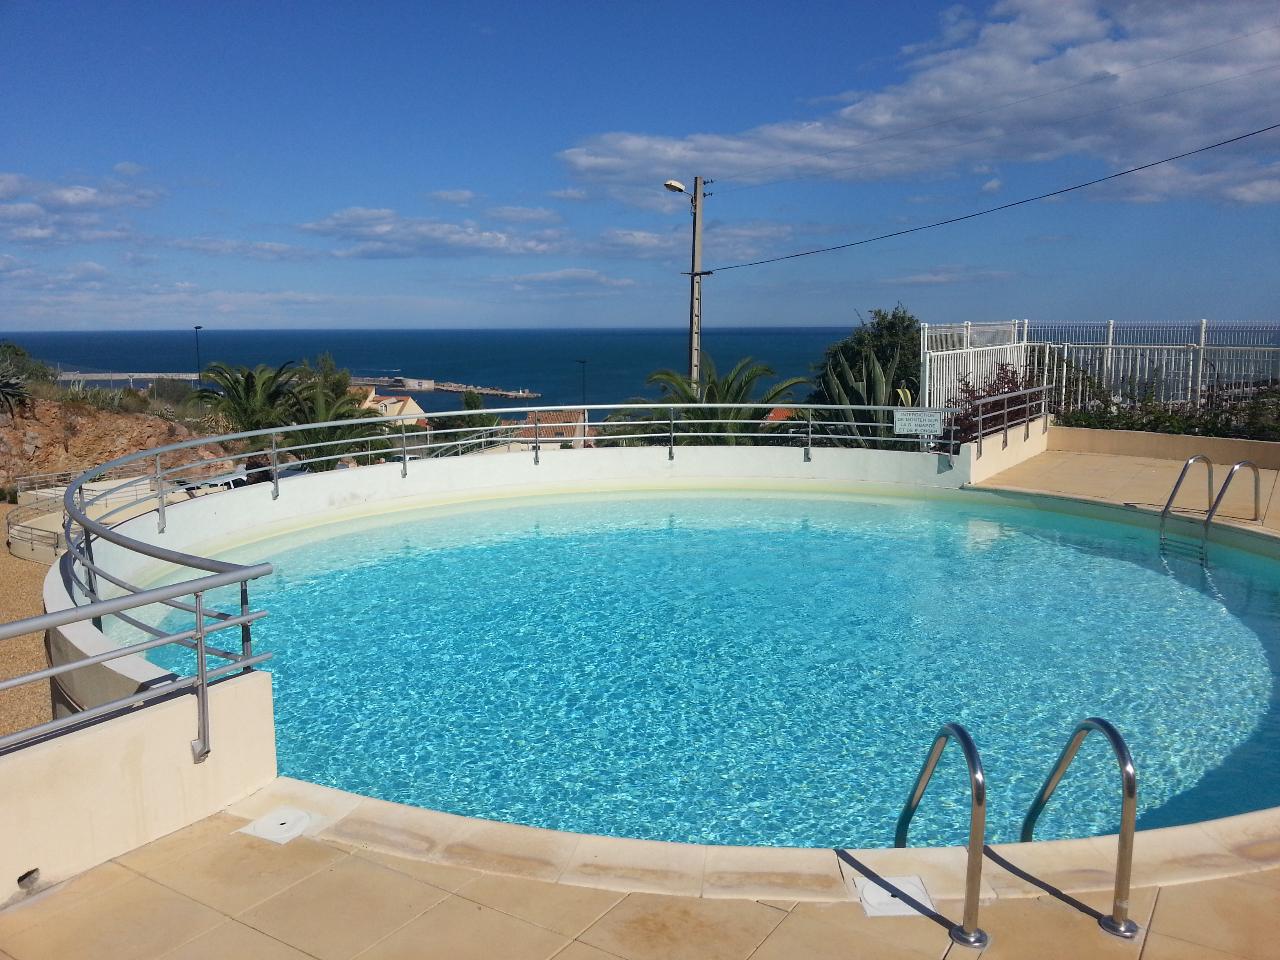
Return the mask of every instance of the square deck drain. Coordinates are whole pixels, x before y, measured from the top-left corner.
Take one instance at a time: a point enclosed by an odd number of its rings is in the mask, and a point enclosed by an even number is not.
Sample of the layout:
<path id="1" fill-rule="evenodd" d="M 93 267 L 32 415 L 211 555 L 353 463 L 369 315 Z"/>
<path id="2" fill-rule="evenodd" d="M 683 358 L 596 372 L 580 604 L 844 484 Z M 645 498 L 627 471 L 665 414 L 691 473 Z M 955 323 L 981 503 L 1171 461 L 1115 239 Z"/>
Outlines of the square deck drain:
<path id="1" fill-rule="evenodd" d="M 241 828 L 235 832 L 245 833 L 278 844 L 285 844 L 303 834 L 313 819 L 311 814 L 298 808 L 283 806 L 272 810 Z"/>
<path id="2" fill-rule="evenodd" d="M 857 891 L 866 915 L 870 917 L 897 916 L 919 916 L 920 912 L 916 908 L 869 879 L 858 875 L 855 880 Z M 925 906 L 932 912 L 935 908 L 922 880 L 919 876 L 885 877 L 884 879 L 891 885 Z"/>

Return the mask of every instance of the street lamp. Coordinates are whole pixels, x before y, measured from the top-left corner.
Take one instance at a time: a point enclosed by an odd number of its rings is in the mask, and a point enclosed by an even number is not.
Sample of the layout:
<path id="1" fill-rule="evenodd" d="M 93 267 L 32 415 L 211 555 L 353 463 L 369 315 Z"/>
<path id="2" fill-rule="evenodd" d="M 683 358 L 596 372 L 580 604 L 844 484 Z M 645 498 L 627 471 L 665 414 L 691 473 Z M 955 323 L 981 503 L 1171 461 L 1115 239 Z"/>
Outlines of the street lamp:
<path id="1" fill-rule="evenodd" d="M 195 346 L 196 368 L 196 388 L 199 389 L 201 384 L 202 365 L 201 361 L 199 331 L 203 329 L 202 325 L 194 325 Z"/>
<path id="2" fill-rule="evenodd" d="M 675 180 L 667 180 L 663 186 L 670 191 L 690 196 L 693 224 L 690 281 L 689 336 L 690 380 L 695 389 L 700 382 L 701 362 L 700 330 L 701 326 L 701 278 L 712 273 L 701 268 L 702 250 L 702 201 L 711 194 L 703 193 L 703 187 L 713 182 L 695 176 L 692 193 L 682 183 Z"/>

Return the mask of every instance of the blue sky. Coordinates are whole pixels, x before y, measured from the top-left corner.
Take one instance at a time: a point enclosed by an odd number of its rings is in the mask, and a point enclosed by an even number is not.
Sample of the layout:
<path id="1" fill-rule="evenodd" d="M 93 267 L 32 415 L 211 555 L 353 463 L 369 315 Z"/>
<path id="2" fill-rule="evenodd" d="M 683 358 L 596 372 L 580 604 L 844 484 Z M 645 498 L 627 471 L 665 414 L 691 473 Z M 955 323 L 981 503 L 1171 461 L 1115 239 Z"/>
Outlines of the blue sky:
<path id="1" fill-rule="evenodd" d="M 1010 0 L 993 4 L 777 3 L 70 3 L 0 2 L 0 329 L 365 326 L 369 327 L 680 326 L 687 321 L 688 202 L 660 189 L 665 178 L 715 177 L 707 205 L 706 266 L 712 267 L 858 239 L 1033 195 L 1280 121 L 1280 11 L 1273 2 Z M 707 326 L 844 325 L 860 310 L 902 301 L 926 320 L 1275 319 L 1280 228 L 1280 132 L 1068 197 L 839 253 L 714 275 L 704 285 Z"/>

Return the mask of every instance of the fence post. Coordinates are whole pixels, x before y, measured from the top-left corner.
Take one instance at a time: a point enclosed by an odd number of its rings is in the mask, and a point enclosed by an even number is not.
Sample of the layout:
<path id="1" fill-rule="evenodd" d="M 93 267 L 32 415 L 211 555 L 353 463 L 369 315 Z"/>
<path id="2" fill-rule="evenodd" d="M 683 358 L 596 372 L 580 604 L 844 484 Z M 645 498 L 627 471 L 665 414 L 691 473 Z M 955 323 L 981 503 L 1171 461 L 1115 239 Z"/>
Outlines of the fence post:
<path id="1" fill-rule="evenodd" d="M 92 533 L 86 528 L 82 527 L 86 563 L 85 568 L 86 577 L 85 584 L 93 601 L 99 600 L 96 575 L 93 569 L 94 563 L 92 544 Z M 84 490 L 82 486 L 77 489 L 77 497 L 81 514 L 87 517 L 86 503 Z M 69 520 L 64 533 L 68 547 L 70 547 L 71 535 L 71 526 Z"/>
<path id="2" fill-rule="evenodd" d="M 668 457 L 669 461 L 674 460 L 674 408 L 669 406 L 669 430 Z"/>
<path id="3" fill-rule="evenodd" d="M 1200 322 L 1199 339 L 1199 348 L 1197 352 L 1195 364 L 1195 389 L 1194 402 L 1198 408 L 1203 403 L 1203 378 L 1205 349 L 1207 338 L 1207 328 L 1208 322 L 1207 318 L 1202 318 Z"/>
<path id="4" fill-rule="evenodd" d="M 971 345 L 971 322 L 965 321 L 963 327 L 963 348 L 968 349 Z"/>
<path id="5" fill-rule="evenodd" d="M 407 477 L 407 464 L 408 460 L 406 431 L 404 421 L 399 424 L 400 428 L 402 455 L 402 465 L 401 474 L 402 478 Z"/>
<path id="6" fill-rule="evenodd" d="M 930 395 L 930 352 L 926 349 L 922 349 L 920 363 L 919 378 L 920 376 L 918 404 L 922 406 L 933 406 L 932 399 Z"/>
<path id="7" fill-rule="evenodd" d="M 191 742 L 194 763 L 202 763 L 209 756 L 210 748 L 207 683 L 207 664 L 203 602 L 203 592 L 196 592 L 194 596 L 195 606 L 195 638 L 197 661 L 197 681 L 195 689 L 197 702 L 197 738 Z"/>
<path id="8" fill-rule="evenodd" d="M 539 421 L 537 412 L 533 412 L 534 438 L 534 464 L 537 465 L 540 463 L 540 432 Z"/>
<path id="9" fill-rule="evenodd" d="M 161 455 L 157 454 L 155 458 L 154 483 L 158 499 L 157 522 L 157 533 L 164 534 L 166 526 L 166 506 L 165 501 L 166 497 L 165 484 L 162 474 Z"/>
<path id="10" fill-rule="evenodd" d="M 245 622 L 241 627 L 242 656 L 247 659 L 252 656 L 252 646 L 251 623 Z M 240 588 L 240 604 L 242 616 L 247 616 L 250 612 L 247 581 L 241 581 Z M 249 672 L 253 668 L 245 668 L 245 672 Z"/>
<path id="11" fill-rule="evenodd" d="M 271 438 L 270 463 L 272 486 L 272 499 L 275 500 L 279 498 L 279 481 L 278 458 L 276 434 L 272 433 Z"/>
<path id="12" fill-rule="evenodd" d="M 810 407 L 807 411 L 807 428 L 806 443 L 804 451 L 804 462 L 811 462 L 812 435 L 813 419 L 813 411 Z"/>
<path id="13" fill-rule="evenodd" d="M 1024 318 L 1022 322 L 1022 342 L 1026 343 L 1029 339 L 1029 318 Z"/>

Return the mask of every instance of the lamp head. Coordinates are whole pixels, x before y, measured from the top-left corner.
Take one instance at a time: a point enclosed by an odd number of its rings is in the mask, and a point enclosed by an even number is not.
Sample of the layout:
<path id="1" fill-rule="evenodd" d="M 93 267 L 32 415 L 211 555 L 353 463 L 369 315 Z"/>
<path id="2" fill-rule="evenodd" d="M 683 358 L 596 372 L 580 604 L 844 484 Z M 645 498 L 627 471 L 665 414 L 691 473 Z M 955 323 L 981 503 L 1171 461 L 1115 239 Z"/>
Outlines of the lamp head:
<path id="1" fill-rule="evenodd" d="M 687 191 L 685 187 L 681 182 L 674 180 L 668 180 L 662 185 L 669 191 L 677 193 L 686 193 Z"/>

